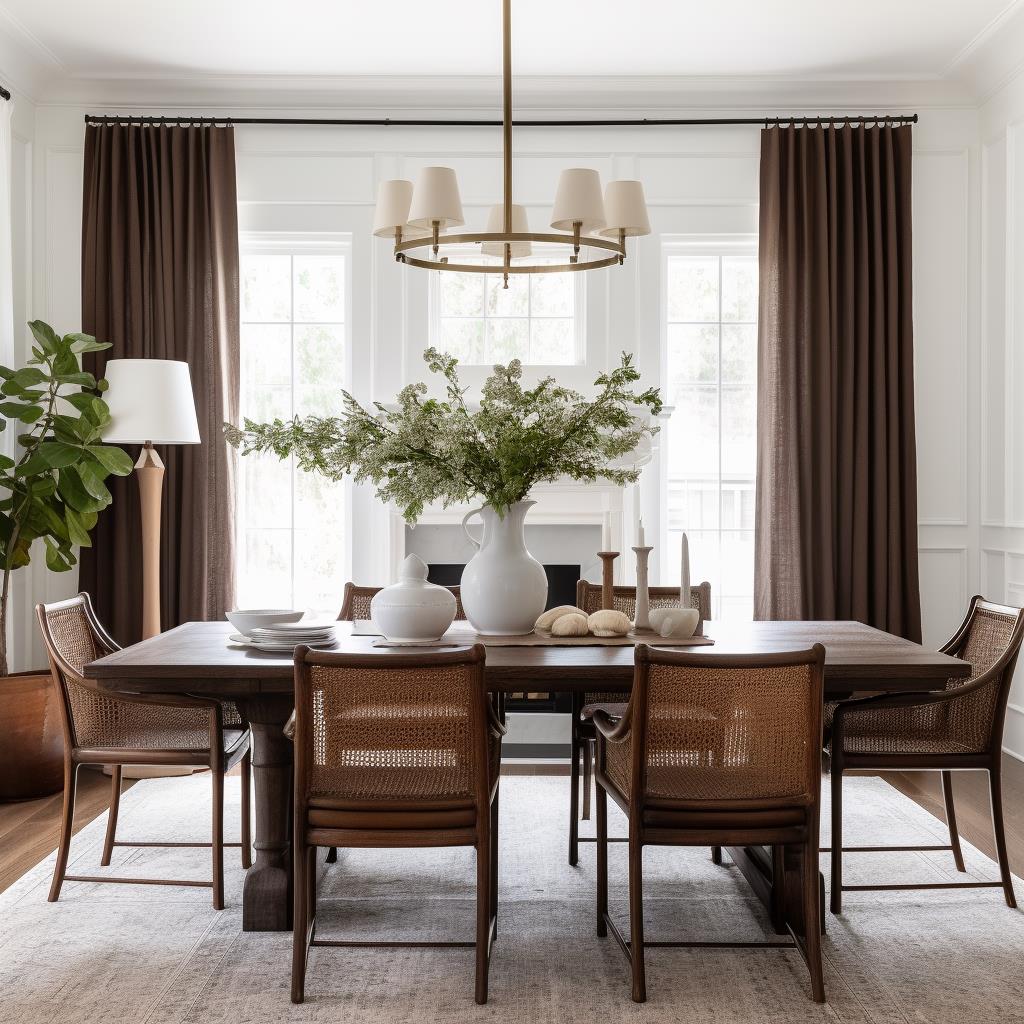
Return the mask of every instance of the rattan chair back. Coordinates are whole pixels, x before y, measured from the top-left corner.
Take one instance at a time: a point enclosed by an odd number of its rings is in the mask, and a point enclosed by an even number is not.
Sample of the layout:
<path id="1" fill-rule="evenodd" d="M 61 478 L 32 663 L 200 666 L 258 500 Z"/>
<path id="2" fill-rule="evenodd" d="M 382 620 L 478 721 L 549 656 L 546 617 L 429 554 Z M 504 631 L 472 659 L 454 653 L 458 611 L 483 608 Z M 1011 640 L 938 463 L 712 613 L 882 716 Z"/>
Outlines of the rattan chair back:
<path id="1" fill-rule="evenodd" d="M 344 591 L 342 607 L 338 617 L 338 621 L 370 620 L 370 607 L 372 599 L 382 588 L 358 586 L 351 582 L 347 582 Z M 456 585 L 447 587 L 456 598 L 457 605 L 455 618 L 463 621 L 466 617 L 461 601 L 460 587 Z"/>

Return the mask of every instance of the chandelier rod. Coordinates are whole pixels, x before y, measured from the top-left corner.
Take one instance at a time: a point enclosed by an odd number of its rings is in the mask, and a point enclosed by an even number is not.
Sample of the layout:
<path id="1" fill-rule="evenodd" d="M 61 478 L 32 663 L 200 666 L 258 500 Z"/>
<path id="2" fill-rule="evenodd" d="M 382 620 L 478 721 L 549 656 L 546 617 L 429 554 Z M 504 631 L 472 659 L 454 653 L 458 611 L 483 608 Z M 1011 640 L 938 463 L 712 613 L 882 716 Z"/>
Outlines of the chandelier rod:
<path id="1" fill-rule="evenodd" d="M 454 118 L 440 119 L 393 118 L 312 118 L 250 117 L 195 115 L 111 115 L 86 113 L 84 122 L 91 125 L 226 125 L 377 127 L 493 127 L 540 128 L 637 127 L 788 126 L 876 124 L 898 125 L 918 123 L 918 114 L 888 114 L 821 116 L 791 116 L 727 118 L 564 119 L 521 119 L 507 122 L 503 120 Z"/>
<path id="2" fill-rule="evenodd" d="M 503 111 L 504 207 L 503 212 L 504 232 L 507 236 L 512 233 L 512 107 L 511 0 L 503 0 Z M 505 280 L 507 288 L 507 275 L 511 262 L 511 245 L 507 240 L 504 246 Z"/>

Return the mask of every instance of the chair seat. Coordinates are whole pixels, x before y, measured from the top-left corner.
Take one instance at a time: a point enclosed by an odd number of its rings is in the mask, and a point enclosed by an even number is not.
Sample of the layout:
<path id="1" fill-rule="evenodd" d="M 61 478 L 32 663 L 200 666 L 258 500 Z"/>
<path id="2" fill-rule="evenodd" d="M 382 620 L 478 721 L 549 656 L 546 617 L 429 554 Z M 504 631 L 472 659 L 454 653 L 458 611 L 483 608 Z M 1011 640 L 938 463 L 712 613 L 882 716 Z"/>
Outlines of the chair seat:
<path id="1" fill-rule="evenodd" d="M 118 730 L 118 744 L 91 744 L 75 749 L 75 757 L 82 763 L 127 763 L 147 764 L 152 756 L 154 765 L 164 763 L 167 753 L 173 753 L 194 758 L 196 763 L 208 761 L 210 756 L 209 733 L 204 734 L 207 742 L 200 744 L 195 730 L 170 727 L 134 726 Z M 223 753 L 229 761 L 243 754 L 248 745 L 249 729 L 245 728 L 223 728 Z"/>
<path id="2" fill-rule="evenodd" d="M 476 809 L 470 804 L 464 807 L 439 810 L 410 810 L 399 807 L 395 809 L 388 808 L 385 804 L 378 803 L 364 809 L 308 808 L 307 823 L 310 828 L 319 829 L 372 830 L 427 830 L 471 828 L 476 824 Z"/>
<path id="3" fill-rule="evenodd" d="M 646 807 L 643 813 L 643 824 L 654 828 L 683 829 L 773 829 L 806 825 L 806 813 L 803 807 L 744 810 L 683 810 L 667 807 Z"/>
<path id="4" fill-rule="evenodd" d="M 843 733 L 843 755 L 921 756 L 954 754 L 975 755 L 983 753 L 962 742 L 941 734 L 912 734 L 896 735 L 879 732 L 868 732 L 861 734 Z M 826 752 L 831 754 L 832 741 L 830 737 L 825 745 Z"/>

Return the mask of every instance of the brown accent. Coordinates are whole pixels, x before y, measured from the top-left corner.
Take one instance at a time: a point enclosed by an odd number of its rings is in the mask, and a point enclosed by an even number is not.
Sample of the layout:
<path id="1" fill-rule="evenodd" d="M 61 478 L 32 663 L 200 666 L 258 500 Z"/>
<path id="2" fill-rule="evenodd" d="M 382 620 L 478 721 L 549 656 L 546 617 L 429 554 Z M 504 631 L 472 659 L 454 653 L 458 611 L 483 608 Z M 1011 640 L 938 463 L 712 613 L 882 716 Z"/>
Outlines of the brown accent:
<path id="1" fill-rule="evenodd" d="M 157 635 L 161 630 L 160 574 L 160 545 L 162 494 L 165 465 L 155 449 L 148 441 L 144 446 L 135 465 L 135 472 L 139 490 L 142 540 L 142 596 L 143 606 L 142 639 Z"/>
<path id="2" fill-rule="evenodd" d="M 188 620 L 219 619 L 232 607 L 234 580 L 234 453 L 222 440 L 223 421 L 237 421 L 239 385 L 239 259 L 233 128 L 204 125 L 91 125 L 86 127 L 82 251 L 82 330 L 114 345 L 109 351 L 86 357 L 87 368 L 101 375 L 108 358 L 158 358 L 189 362 L 202 444 L 160 447 L 166 470 L 160 537 L 160 617 L 164 629 Z M 82 550 L 80 586 L 97 595 L 97 611 L 119 641 L 132 643 L 142 635 L 143 584 L 139 563 L 141 543 L 140 504 L 135 480 L 110 478 L 113 505 L 103 513 L 92 535 L 92 547 Z"/>
<path id="3" fill-rule="evenodd" d="M 597 553 L 602 562 L 602 576 L 600 609 L 613 609 L 614 578 L 614 561 L 619 557 L 619 552 L 602 551 Z M 579 592 L 579 587 L 584 581 L 580 580 L 577 588 Z M 577 603 L 578 608 L 582 606 Z"/>
<path id="4" fill-rule="evenodd" d="M 1000 887 L 1009 908 L 1017 907 L 1004 834 L 1001 781 L 1003 725 L 1013 674 L 1024 633 L 1024 609 L 994 604 L 975 596 L 961 625 L 942 650 L 972 664 L 970 678 L 950 678 L 944 688 L 926 693 L 888 694 L 836 703 L 825 742 L 830 757 L 832 803 L 831 912 L 841 913 L 843 892 L 882 889 L 919 889 Z M 843 847 L 842 840 L 842 779 L 846 769 L 869 771 L 926 770 L 941 772 L 945 814 L 950 836 L 950 845 L 929 848 L 950 850 L 958 871 L 965 872 L 955 814 L 951 771 L 974 769 L 988 772 L 996 856 L 1000 872 L 1000 881 L 888 885 L 843 885 L 843 851 L 875 852 L 886 848 Z"/>
<path id="5" fill-rule="evenodd" d="M 759 257 L 760 271 L 758 393 L 758 455 L 755 528 L 755 616 L 761 619 L 856 619 L 917 642 L 921 638 L 914 403 L 911 230 L 911 127 L 906 125 L 775 127 L 761 132 Z"/>
<path id="6" fill-rule="evenodd" d="M 32 799 L 61 791 L 63 777 L 63 739 L 58 706 L 48 673 L 26 672 L 0 677 L 0 775 L 0 801 Z"/>
<path id="7" fill-rule="evenodd" d="M 232 703 L 201 697 L 101 693 L 94 682 L 83 677 L 82 667 L 99 657 L 119 649 L 98 621 L 87 593 L 50 605 L 36 604 L 36 613 L 49 660 L 54 691 L 58 695 L 64 738 L 64 801 L 60 843 L 48 900 L 55 903 L 65 880 L 212 887 L 214 909 L 223 909 L 223 775 L 236 764 L 241 764 L 243 785 L 241 850 L 243 867 L 250 867 L 251 838 L 249 824 L 249 733 Z M 74 813 L 78 772 L 81 765 L 108 765 L 112 767 L 110 811 L 100 865 L 109 865 L 114 845 L 211 846 L 213 866 L 212 882 L 66 875 Z M 116 829 L 124 764 L 149 766 L 200 765 L 210 768 L 213 791 L 211 844 L 116 842 Z"/>
<path id="8" fill-rule="evenodd" d="M 370 605 L 373 597 L 383 588 L 379 587 L 359 586 L 351 582 L 346 582 L 344 590 L 342 607 L 338 617 L 339 621 L 370 621 Z M 462 606 L 459 585 L 454 585 L 447 587 L 457 600 L 455 620 L 465 620 L 466 617 Z"/>
<path id="9" fill-rule="evenodd" d="M 411 654 L 385 659 L 363 654 L 331 654 L 300 646 L 294 651 L 296 712 L 293 845 L 295 875 L 293 921 L 292 1003 L 303 1002 L 308 948 L 312 945 L 351 946 L 466 946 L 470 943 L 379 942 L 316 939 L 316 847 L 367 848 L 473 846 L 477 851 L 476 1003 L 486 1004 L 491 943 L 496 933 L 498 790 L 502 726 L 497 719 L 484 683 L 485 648 L 480 645 L 453 652 Z"/>
<path id="10" fill-rule="evenodd" d="M 244 930 L 287 929 L 290 911 L 289 803 L 292 747 L 282 731 L 294 705 L 294 669 L 290 657 L 231 647 L 227 641 L 234 628 L 227 622 L 193 622 L 89 664 L 83 672 L 104 692 L 195 694 L 236 702 L 251 728 L 256 807 L 256 861 L 246 877 L 243 904 Z M 970 665 L 856 622 L 709 622 L 705 627 L 716 646 L 704 649 L 707 658 L 752 652 L 766 653 L 803 648 L 821 640 L 826 646 L 825 692 L 835 699 L 855 693 L 919 691 L 930 683 L 970 674 Z M 559 692 L 581 693 L 604 689 L 629 693 L 633 677 L 633 651 L 622 647 L 502 647 L 489 650 L 484 674 L 491 694 L 523 692 L 539 681 Z M 351 635 L 352 625 L 338 625 L 338 652 L 379 659 L 383 665 L 407 656 L 407 650 L 373 649 L 373 637 Z M 761 898 L 770 902 L 775 881 L 768 868 L 736 851 L 734 858 Z"/>
<path id="11" fill-rule="evenodd" d="M 645 942 L 642 894 L 642 855 L 644 845 L 736 847 L 770 846 L 778 882 L 773 893 L 778 916 L 808 963 L 813 1001 L 825 1002 L 820 942 L 820 895 L 818 867 L 821 723 L 825 648 L 817 643 L 812 649 L 768 655 L 712 657 L 705 653 L 673 653 L 637 646 L 634 684 L 625 716 L 617 722 L 597 710 L 593 719 L 597 732 L 597 934 L 603 938 L 610 930 L 631 964 L 633 1001 L 646 1001 L 645 946 L 689 946 L 693 943 Z M 625 940 L 608 914 L 608 861 L 607 796 L 628 815 L 630 941 Z"/>
<path id="12" fill-rule="evenodd" d="M 592 721 L 581 714 L 585 706 L 611 702 L 621 704 L 623 694 L 619 692 L 586 692 L 575 695 L 571 720 L 571 789 L 568 863 L 574 867 L 578 862 L 578 843 L 596 842 L 596 837 L 579 836 L 579 820 L 589 820 L 596 733 Z M 633 620 L 636 607 L 636 588 L 632 586 L 612 587 L 610 602 L 605 603 L 608 597 L 603 586 L 581 580 L 577 582 L 576 605 L 588 614 L 606 607 L 621 611 Z M 705 581 L 691 587 L 691 607 L 696 607 L 701 615 L 695 633 L 702 634 L 705 621 L 711 618 L 711 584 Z M 679 607 L 680 587 L 649 587 L 649 608 Z M 580 763 L 582 757 L 582 811 L 579 807 Z"/>

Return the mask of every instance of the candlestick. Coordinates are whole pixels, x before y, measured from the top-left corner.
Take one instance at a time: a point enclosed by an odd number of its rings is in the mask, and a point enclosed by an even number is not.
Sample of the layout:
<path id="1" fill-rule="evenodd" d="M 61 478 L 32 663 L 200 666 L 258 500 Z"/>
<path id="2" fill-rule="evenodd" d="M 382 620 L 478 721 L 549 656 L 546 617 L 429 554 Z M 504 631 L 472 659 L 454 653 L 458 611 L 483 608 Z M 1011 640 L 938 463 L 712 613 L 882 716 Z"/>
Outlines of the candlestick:
<path id="1" fill-rule="evenodd" d="M 692 599 L 690 579 L 690 568 L 688 538 L 684 531 L 681 541 L 681 572 L 680 595 L 680 607 L 686 609 L 690 608 L 692 604 Z"/>
<path id="2" fill-rule="evenodd" d="M 614 587 L 613 583 L 614 569 L 614 561 L 618 556 L 620 552 L 605 551 L 596 553 L 602 560 L 602 609 L 613 609 Z"/>
<path id="3" fill-rule="evenodd" d="M 649 616 L 648 559 L 653 547 L 640 545 L 632 548 L 636 555 L 636 598 L 635 607 L 634 632 L 647 632 L 651 631 Z"/>

